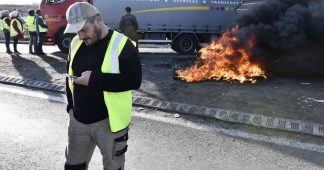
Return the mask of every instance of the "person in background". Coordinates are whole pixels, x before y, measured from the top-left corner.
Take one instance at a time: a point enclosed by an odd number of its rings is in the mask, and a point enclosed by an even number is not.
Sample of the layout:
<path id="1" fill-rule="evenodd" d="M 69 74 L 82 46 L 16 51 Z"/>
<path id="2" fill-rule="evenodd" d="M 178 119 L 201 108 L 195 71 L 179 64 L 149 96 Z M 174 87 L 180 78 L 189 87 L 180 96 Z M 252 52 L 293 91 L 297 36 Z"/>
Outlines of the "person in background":
<path id="1" fill-rule="evenodd" d="M 26 26 L 26 30 L 28 31 L 30 37 L 29 44 L 29 53 L 32 54 L 36 53 L 37 49 L 37 39 L 36 26 L 35 19 L 36 21 L 35 15 L 35 11 L 31 9 L 28 12 L 29 16 L 27 16 Z M 34 53 L 33 51 L 34 48 Z"/>
<path id="2" fill-rule="evenodd" d="M 14 49 L 14 53 L 20 54 L 20 53 L 17 49 L 18 40 L 24 38 L 23 31 L 23 25 L 19 18 L 19 15 L 18 11 L 14 11 L 9 14 L 11 22 L 10 23 L 10 35 L 14 42 L 13 45 Z"/>
<path id="3" fill-rule="evenodd" d="M 103 21 L 97 8 L 86 2 L 78 2 L 71 5 L 67 10 L 66 15 L 68 23 L 64 33 L 77 33 L 71 42 L 69 55 L 67 61 L 67 73 L 71 76 L 76 76 L 79 78 L 67 78 L 66 83 L 66 93 L 68 102 L 67 111 L 69 114 L 68 141 L 65 154 L 66 155 L 65 170 L 87 169 L 90 160 L 96 146 L 100 149 L 102 155 L 103 169 L 110 170 L 124 170 L 125 158 L 125 154 L 127 150 L 128 131 L 131 120 L 132 102 L 132 96 L 131 91 L 139 88 L 141 83 L 142 75 L 139 57 L 138 50 L 128 37 L 118 32 L 108 28 Z"/>
<path id="4" fill-rule="evenodd" d="M 131 13 L 131 9 L 130 7 L 126 7 L 125 10 L 126 14 L 124 16 L 123 15 L 119 24 L 119 28 L 121 32 L 122 33 L 127 36 L 132 40 L 136 42 L 136 46 L 138 46 L 138 38 L 137 33 L 138 25 L 136 17 L 132 14 Z"/>
<path id="5" fill-rule="evenodd" d="M 4 11 L 0 11 L 0 30 L 2 31 L 3 30 L 3 26 L 2 13 Z"/>
<path id="6" fill-rule="evenodd" d="M 13 52 L 10 49 L 10 23 L 9 12 L 8 10 L 4 10 L 2 11 L 1 12 L 1 17 L 2 25 L 2 29 L 1 29 L 3 32 L 5 40 L 6 52 L 7 53 L 9 54 Z"/>
<path id="7" fill-rule="evenodd" d="M 35 54 L 42 55 L 46 54 L 44 53 L 42 48 L 44 40 L 44 37 L 47 33 L 48 27 L 45 22 L 42 16 L 42 11 L 39 9 L 37 9 L 36 12 L 36 31 L 38 38 L 37 48 L 35 49 L 37 49 Z"/>

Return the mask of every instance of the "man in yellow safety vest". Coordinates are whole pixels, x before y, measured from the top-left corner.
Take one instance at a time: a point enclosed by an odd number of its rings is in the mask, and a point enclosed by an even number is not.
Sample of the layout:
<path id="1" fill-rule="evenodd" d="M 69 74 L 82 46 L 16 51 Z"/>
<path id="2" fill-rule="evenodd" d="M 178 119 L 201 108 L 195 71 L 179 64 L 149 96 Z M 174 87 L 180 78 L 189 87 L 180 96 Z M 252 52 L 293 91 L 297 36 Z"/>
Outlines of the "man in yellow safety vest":
<path id="1" fill-rule="evenodd" d="M 2 12 L 1 10 L 1 15 L 2 29 L 1 29 L 3 32 L 5 40 L 6 52 L 6 53 L 10 54 L 13 52 L 10 49 L 10 24 L 9 11 L 7 10 L 3 10 Z"/>
<path id="2" fill-rule="evenodd" d="M 71 5 L 68 9 L 66 13 L 68 24 L 64 33 L 77 33 L 71 43 L 69 56 L 67 62 L 68 77 L 66 81 L 66 93 L 68 102 L 67 109 L 70 118 L 69 122 L 68 139 L 68 143 L 66 149 L 66 156 L 65 169 L 87 169 L 90 160 L 95 147 L 98 146 L 103 157 L 103 163 L 104 169 L 124 170 L 125 154 L 127 150 L 128 128 L 131 121 L 132 99 L 131 91 L 140 87 L 142 76 L 138 50 L 133 42 L 124 35 L 108 28 L 103 22 L 98 10 L 93 6 L 85 2 L 78 2 Z"/>
<path id="3" fill-rule="evenodd" d="M 31 9 L 28 12 L 29 16 L 27 16 L 26 29 L 28 32 L 30 37 L 29 46 L 29 52 L 30 54 L 34 54 L 34 53 L 35 52 L 38 50 L 36 49 L 37 45 L 37 39 L 36 28 L 36 24 L 35 11 Z M 34 52 L 33 52 L 33 46 L 34 48 Z"/>
<path id="4" fill-rule="evenodd" d="M 44 38 L 47 33 L 48 29 L 48 24 L 47 26 L 42 16 L 42 11 L 39 9 L 37 9 L 36 12 L 36 31 L 38 38 L 37 46 L 35 54 L 42 55 L 46 54 L 43 51 L 42 45 L 43 47 Z"/>

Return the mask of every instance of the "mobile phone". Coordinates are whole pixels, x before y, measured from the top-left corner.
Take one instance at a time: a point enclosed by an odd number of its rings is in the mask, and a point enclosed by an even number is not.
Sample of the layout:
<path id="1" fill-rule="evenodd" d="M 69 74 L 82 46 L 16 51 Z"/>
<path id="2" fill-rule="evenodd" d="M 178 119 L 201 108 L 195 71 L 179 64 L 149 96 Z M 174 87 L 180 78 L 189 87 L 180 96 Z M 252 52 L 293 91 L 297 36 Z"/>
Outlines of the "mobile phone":
<path id="1" fill-rule="evenodd" d="M 71 74 L 65 74 L 65 76 L 72 80 L 79 78 L 80 77 L 69 75 Z"/>

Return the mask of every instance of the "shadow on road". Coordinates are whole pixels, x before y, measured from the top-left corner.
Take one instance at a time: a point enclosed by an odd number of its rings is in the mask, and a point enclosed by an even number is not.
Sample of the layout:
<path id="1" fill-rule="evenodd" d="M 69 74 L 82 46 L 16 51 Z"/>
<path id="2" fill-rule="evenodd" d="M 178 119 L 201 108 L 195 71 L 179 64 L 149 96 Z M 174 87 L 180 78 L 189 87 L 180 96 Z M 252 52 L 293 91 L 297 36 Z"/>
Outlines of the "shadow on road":
<path id="1" fill-rule="evenodd" d="M 63 53 L 59 51 L 56 52 L 54 52 L 50 54 L 59 58 L 61 58 L 65 60 L 67 59 L 68 54 Z"/>
<path id="2" fill-rule="evenodd" d="M 320 99 L 324 99 L 324 83 L 323 79 L 311 79 L 307 78 L 293 79 L 285 77 L 272 77 L 266 80 L 260 81 L 256 84 L 241 84 L 222 81 L 213 82 L 187 83 L 174 79 L 174 71 L 180 68 L 179 65 L 193 60 L 194 56 L 183 56 L 164 54 L 156 54 L 140 53 L 143 72 L 143 80 L 141 88 L 133 92 L 137 96 L 151 97 L 156 99 L 186 103 L 239 111 L 244 112 L 260 114 L 277 117 L 282 117 L 300 119 L 307 121 L 317 120 L 320 124 L 324 122 L 324 108 L 323 104 L 310 101 L 308 98 Z M 63 85 L 65 79 L 61 78 L 61 74 L 65 72 L 66 66 L 65 62 L 66 54 L 58 53 L 54 53 L 47 56 L 39 56 L 40 60 L 26 59 L 19 55 L 11 55 L 14 67 L 23 78 L 52 82 L 55 76 Z M 297 151 L 288 147 L 284 147 L 274 144 L 263 143 L 247 140 L 248 142 L 254 143 L 270 148 L 276 152 L 281 152 L 285 154 L 293 156 L 319 166 L 324 167 L 324 154 L 303 150 Z M 50 67 L 43 68 L 47 63 Z M 306 85 L 300 84 L 306 82 L 310 85 Z M 187 121 L 194 121 L 189 119 Z"/>
<path id="3" fill-rule="evenodd" d="M 61 67 L 66 65 L 66 56 L 68 55 L 56 52 L 55 53 L 51 53 L 51 55 L 43 55 L 39 56 L 43 61 L 47 63 L 58 73 L 62 74 L 66 72 L 66 71 L 65 67 Z M 62 59 L 57 59 L 56 57 L 60 58 Z"/>
<path id="4" fill-rule="evenodd" d="M 34 61 L 27 59 L 18 54 L 11 54 L 12 59 L 12 63 L 14 67 L 21 76 L 22 77 L 27 79 L 38 80 L 41 78 L 43 81 L 51 82 L 51 75 L 42 67 Z"/>

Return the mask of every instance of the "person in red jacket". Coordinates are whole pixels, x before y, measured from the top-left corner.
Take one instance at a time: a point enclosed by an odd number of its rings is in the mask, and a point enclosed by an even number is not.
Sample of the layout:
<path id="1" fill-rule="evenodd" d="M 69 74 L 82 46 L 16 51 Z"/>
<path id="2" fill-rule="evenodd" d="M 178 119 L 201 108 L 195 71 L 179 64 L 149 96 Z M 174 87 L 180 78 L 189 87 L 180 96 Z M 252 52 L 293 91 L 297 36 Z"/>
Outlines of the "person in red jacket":
<path id="1" fill-rule="evenodd" d="M 24 38 L 23 29 L 23 25 L 21 20 L 20 20 L 18 11 L 14 11 L 9 14 L 11 20 L 10 25 L 10 35 L 14 42 L 13 44 L 14 50 L 15 53 L 20 54 L 17 49 L 18 40 Z"/>

